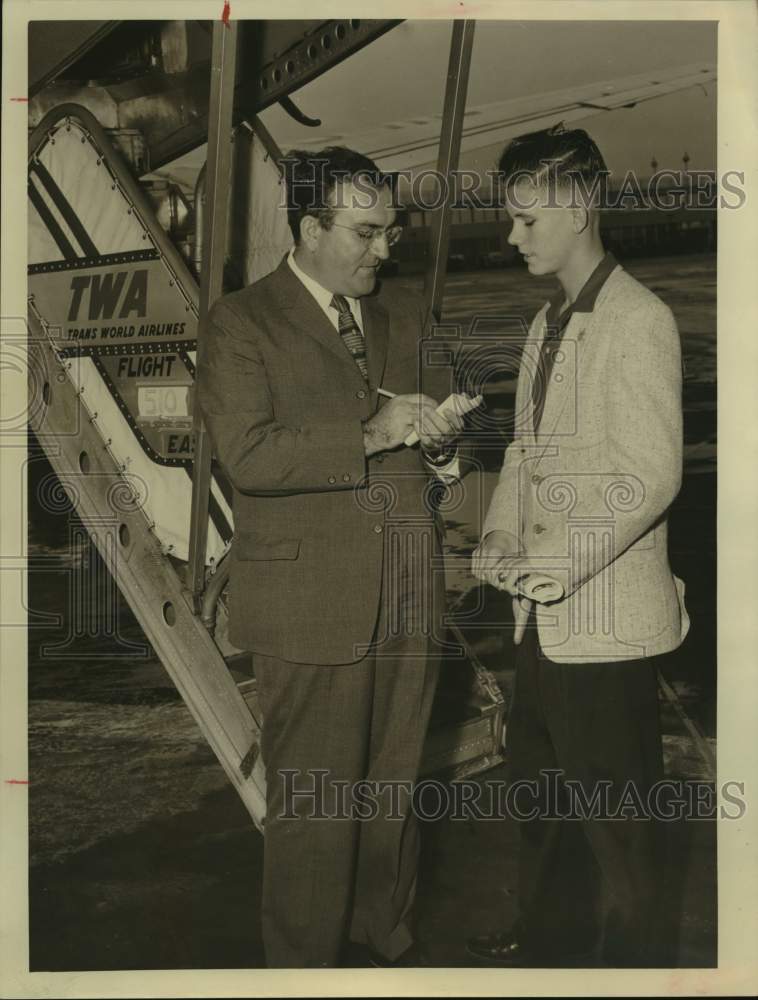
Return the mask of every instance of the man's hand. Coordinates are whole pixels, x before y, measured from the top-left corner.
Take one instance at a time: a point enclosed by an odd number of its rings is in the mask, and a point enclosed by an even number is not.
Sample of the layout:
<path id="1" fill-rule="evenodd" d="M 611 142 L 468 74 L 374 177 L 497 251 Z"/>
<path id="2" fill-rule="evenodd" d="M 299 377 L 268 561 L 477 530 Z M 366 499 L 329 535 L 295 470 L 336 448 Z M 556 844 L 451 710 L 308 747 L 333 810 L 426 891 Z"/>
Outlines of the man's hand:
<path id="1" fill-rule="evenodd" d="M 463 417 L 454 413 L 446 418 L 436 412 L 438 403 L 430 397 L 422 394 L 396 395 L 376 414 L 364 424 L 364 449 L 367 456 L 400 446 L 412 431 L 416 431 L 422 446 L 431 449 L 441 449 L 456 437 L 463 428 Z"/>
<path id="2" fill-rule="evenodd" d="M 437 414 L 442 416 L 456 430 L 456 437 L 464 427 L 464 415 L 477 408 L 483 401 L 483 397 L 480 393 L 476 397 L 471 397 L 463 393 L 453 393 L 441 404 L 436 409 Z M 415 429 L 404 442 L 408 447 L 418 443 L 419 437 Z M 439 446 L 444 450 L 451 450 L 443 445 Z"/>
<path id="3" fill-rule="evenodd" d="M 472 573 L 477 578 L 501 591 L 506 591 L 516 598 L 519 593 L 516 583 L 528 570 L 526 558 L 516 555 L 519 543 L 510 533 L 496 530 L 488 533 L 474 552 L 472 558 Z"/>

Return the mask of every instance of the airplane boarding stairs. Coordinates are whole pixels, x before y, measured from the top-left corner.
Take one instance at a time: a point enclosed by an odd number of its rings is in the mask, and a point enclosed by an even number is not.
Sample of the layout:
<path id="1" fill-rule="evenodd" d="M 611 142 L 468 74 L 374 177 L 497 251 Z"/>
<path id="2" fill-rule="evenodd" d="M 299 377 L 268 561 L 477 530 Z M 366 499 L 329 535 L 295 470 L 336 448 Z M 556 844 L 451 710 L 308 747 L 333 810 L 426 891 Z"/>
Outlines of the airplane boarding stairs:
<path id="1" fill-rule="evenodd" d="M 192 411 L 199 298 L 197 282 L 158 221 L 151 204 L 91 112 L 68 103 L 50 111 L 31 135 L 29 151 L 29 280 L 28 351 L 30 425 L 95 545 L 210 746 L 260 830 L 265 818 L 265 778 L 259 751 L 261 716 L 248 657 L 225 642 L 225 588 L 219 585 L 234 535 L 229 490 L 218 470 L 214 470 L 209 506 L 206 606 L 194 600 L 182 577 L 188 554 L 192 476 Z M 444 773 L 448 779 L 473 774 L 500 762 L 505 704 L 494 677 L 471 652 L 459 628 L 451 624 L 451 646 L 465 651 L 444 666 L 424 757 L 423 774 Z"/>

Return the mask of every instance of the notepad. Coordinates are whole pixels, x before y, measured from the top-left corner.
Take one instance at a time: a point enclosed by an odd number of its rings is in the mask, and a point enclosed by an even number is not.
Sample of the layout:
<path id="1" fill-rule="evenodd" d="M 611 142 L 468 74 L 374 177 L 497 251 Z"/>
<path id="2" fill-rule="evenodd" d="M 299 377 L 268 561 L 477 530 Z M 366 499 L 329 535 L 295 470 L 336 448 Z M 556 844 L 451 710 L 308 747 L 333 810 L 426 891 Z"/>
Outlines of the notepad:
<path id="1" fill-rule="evenodd" d="M 449 396 L 437 407 L 436 412 L 446 418 L 448 413 L 462 415 L 476 409 L 481 403 L 484 398 L 480 395 L 470 397 L 463 393 L 454 393 Z M 414 429 L 406 438 L 404 442 L 406 446 L 410 447 L 416 444 L 419 440 L 418 435 Z"/>
<path id="2" fill-rule="evenodd" d="M 528 574 L 518 580 L 518 591 L 526 597 L 539 603 L 552 603 L 563 598 L 565 591 L 560 582 L 549 576 L 542 574 Z"/>

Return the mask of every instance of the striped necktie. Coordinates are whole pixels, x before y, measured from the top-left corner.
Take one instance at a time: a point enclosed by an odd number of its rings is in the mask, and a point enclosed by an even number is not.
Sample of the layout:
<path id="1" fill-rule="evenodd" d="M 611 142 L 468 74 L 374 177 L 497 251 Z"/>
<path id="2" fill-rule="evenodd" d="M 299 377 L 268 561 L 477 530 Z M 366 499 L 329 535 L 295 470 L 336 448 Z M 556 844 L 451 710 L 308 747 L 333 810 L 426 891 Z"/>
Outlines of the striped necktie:
<path id="1" fill-rule="evenodd" d="M 368 373 L 364 337 L 345 298 L 341 295 L 335 294 L 332 299 L 330 305 L 338 311 L 338 322 L 339 332 L 344 343 L 354 360 L 364 379 L 368 381 Z"/>

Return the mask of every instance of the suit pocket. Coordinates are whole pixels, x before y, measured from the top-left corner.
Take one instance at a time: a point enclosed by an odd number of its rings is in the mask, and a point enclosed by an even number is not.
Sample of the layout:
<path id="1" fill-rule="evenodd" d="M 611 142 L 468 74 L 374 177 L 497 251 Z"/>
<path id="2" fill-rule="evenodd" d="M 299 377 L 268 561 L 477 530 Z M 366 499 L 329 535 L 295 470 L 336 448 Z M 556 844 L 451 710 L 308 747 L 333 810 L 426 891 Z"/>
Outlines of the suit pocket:
<path id="1" fill-rule="evenodd" d="M 242 533 L 234 538 L 234 552 L 238 560 L 249 561 L 293 560 L 298 559 L 301 539 L 273 539 L 247 533 Z"/>

